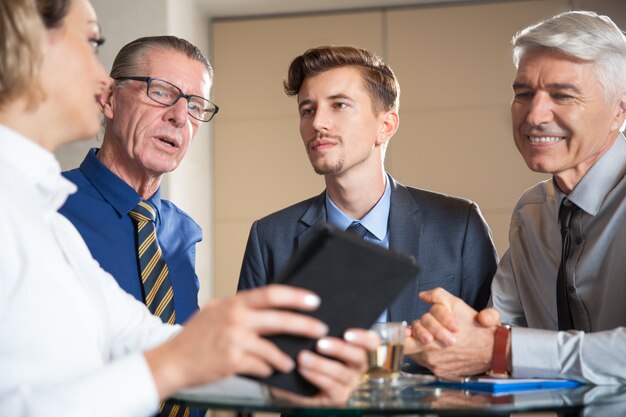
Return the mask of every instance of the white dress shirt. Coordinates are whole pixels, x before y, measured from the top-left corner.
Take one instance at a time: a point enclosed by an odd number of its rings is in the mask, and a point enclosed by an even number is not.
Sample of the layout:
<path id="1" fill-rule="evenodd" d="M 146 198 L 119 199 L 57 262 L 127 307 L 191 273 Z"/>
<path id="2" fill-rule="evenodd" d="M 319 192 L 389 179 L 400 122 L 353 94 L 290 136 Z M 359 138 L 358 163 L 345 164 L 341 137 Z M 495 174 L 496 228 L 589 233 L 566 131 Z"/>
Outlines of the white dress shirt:
<path id="1" fill-rule="evenodd" d="M 157 412 L 159 401 L 153 378 L 141 351 L 158 345 L 178 331 L 178 327 L 165 325 L 148 311 L 145 306 L 121 290 L 113 278 L 98 266 L 77 231 L 68 220 L 56 212 L 76 186 L 61 177 L 58 163 L 50 152 L 0 124 L 0 416 L 147 416 Z"/>
<path id="2" fill-rule="evenodd" d="M 551 180 L 540 183 L 524 193 L 517 204 L 512 217 L 509 236 L 510 246 L 501 261 L 492 284 L 493 305 L 501 312 L 502 320 L 515 326 L 512 332 L 512 353 L 513 375 L 519 377 L 569 378 L 597 384 L 624 384 L 626 380 L 626 242 L 626 140 L 621 133 L 614 144 L 589 170 L 568 196 L 561 193 Z M 572 246 L 568 270 L 568 289 L 575 326 L 579 329 L 588 328 L 588 332 L 574 330 L 557 332 L 556 283 L 560 260 L 561 242 L 558 220 L 558 210 L 564 197 L 581 208 L 579 214 L 571 218 Z"/>

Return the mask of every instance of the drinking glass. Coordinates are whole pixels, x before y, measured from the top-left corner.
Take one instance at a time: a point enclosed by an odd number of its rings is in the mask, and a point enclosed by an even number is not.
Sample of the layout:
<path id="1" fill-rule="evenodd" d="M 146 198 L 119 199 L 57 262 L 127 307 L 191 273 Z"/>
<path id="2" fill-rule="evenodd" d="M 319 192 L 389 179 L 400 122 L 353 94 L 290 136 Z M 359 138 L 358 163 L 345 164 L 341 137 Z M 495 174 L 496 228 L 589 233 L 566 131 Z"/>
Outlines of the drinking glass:
<path id="1" fill-rule="evenodd" d="M 371 329 L 379 336 L 380 342 L 376 350 L 368 354 L 368 371 L 362 376 L 362 381 L 377 384 L 386 384 L 393 383 L 400 375 L 400 371 L 403 361 L 403 346 L 405 335 L 405 324 L 398 322 L 378 322 L 373 325 Z"/>
<path id="2" fill-rule="evenodd" d="M 360 383 L 350 399 L 350 403 L 354 405 L 383 406 L 388 406 L 399 401 L 399 390 L 400 370 L 403 363 L 403 344 L 405 336 L 405 323 L 393 322 L 380 322 L 373 325 L 371 329 L 379 336 L 380 342 L 376 350 L 368 354 L 368 370 L 362 375 Z"/>

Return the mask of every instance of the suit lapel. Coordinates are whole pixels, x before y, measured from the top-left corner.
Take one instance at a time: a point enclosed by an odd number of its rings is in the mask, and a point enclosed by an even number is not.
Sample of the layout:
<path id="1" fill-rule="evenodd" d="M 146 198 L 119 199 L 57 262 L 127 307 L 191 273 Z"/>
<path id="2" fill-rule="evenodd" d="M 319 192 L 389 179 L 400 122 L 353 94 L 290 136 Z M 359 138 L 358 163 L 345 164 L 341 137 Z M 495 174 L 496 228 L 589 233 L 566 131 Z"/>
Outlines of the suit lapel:
<path id="1" fill-rule="evenodd" d="M 419 254 L 422 226 L 420 219 L 419 207 L 405 186 L 396 182 L 389 174 L 388 178 L 391 182 L 392 190 L 389 223 L 389 249 L 395 252 L 412 256 L 416 262 L 419 261 Z M 418 276 L 408 284 L 394 301 L 389 309 L 389 321 L 405 321 L 410 322 L 416 318 L 418 299 Z"/>
<path id="2" fill-rule="evenodd" d="M 297 241 L 297 249 L 301 246 L 303 242 L 307 240 L 313 230 L 314 230 L 316 225 L 323 224 L 326 222 L 326 210 L 325 199 L 326 193 L 325 191 L 311 200 L 311 203 L 303 215 L 299 220 L 298 229 L 298 233 L 296 237 Z"/>

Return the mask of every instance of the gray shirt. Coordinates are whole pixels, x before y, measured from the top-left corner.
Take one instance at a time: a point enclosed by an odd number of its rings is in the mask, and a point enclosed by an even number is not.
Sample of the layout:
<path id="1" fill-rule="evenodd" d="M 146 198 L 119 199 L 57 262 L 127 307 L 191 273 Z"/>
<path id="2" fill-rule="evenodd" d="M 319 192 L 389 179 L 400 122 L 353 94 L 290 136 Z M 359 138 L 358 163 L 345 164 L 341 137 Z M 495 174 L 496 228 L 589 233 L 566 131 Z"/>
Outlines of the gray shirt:
<path id="1" fill-rule="evenodd" d="M 512 332 L 512 350 L 513 372 L 515 377 L 556 377 L 576 379 L 597 384 L 626 383 L 626 277 L 626 139 L 621 133 L 614 144 L 589 170 L 569 195 L 562 194 L 551 180 L 542 182 L 525 192 L 517 203 L 512 216 L 509 235 L 509 248 L 502 258 L 492 284 L 493 304 L 500 311 L 503 321 L 516 326 Z M 572 219 L 572 253 L 568 266 L 568 288 L 575 327 L 589 331 L 558 332 L 556 297 L 556 279 L 560 262 L 561 240 L 558 219 L 558 208 L 565 197 L 582 209 Z"/>

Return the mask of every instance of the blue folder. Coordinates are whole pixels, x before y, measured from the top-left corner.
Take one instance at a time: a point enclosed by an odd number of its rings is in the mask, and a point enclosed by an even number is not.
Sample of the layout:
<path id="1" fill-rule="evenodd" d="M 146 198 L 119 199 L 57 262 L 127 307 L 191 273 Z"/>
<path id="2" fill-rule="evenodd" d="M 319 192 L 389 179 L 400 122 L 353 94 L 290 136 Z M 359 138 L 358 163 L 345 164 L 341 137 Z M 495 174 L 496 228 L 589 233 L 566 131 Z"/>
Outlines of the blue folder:
<path id="1" fill-rule="evenodd" d="M 510 393 L 526 391 L 560 389 L 575 388 L 583 384 L 580 382 L 571 380 L 555 379 L 509 379 L 491 378 L 487 376 L 482 376 L 478 377 L 470 377 L 460 381 L 443 380 L 443 379 L 433 382 L 434 385 L 446 388 L 461 389 L 471 391 L 484 392 L 497 394 L 502 393 Z"/>

